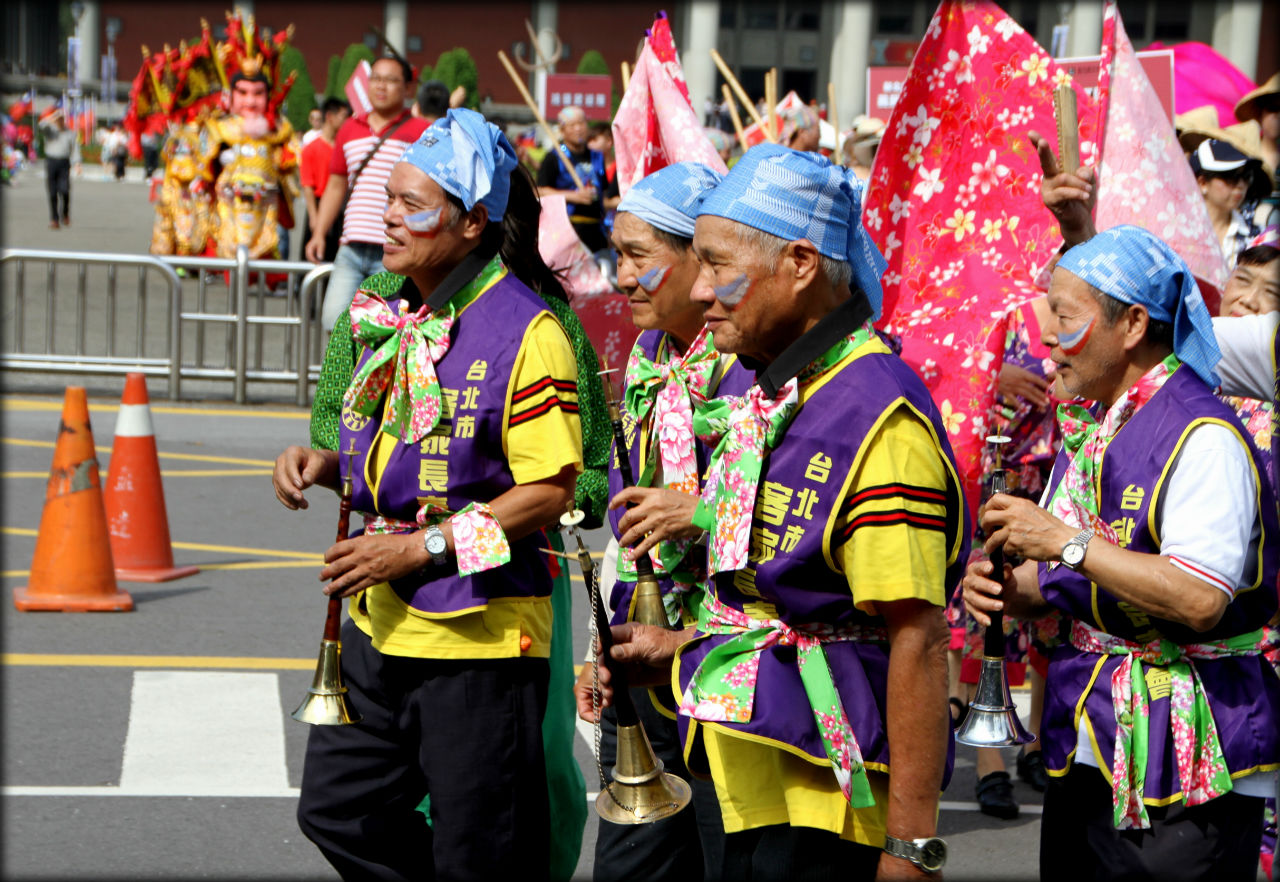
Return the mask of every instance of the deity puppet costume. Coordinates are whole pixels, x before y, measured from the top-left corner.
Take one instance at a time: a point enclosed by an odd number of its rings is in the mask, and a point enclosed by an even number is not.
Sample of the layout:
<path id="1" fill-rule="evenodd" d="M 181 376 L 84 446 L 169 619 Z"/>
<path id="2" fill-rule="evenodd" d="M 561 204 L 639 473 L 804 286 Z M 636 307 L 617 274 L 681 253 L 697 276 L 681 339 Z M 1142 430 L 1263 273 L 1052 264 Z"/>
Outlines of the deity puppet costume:
<path id="1" fill-rule="evenodd" d="M 448 519 L 452 523 L 457 559 L 371 587 L 352 598 L 343 632 L 343 678 L 362 723 L 343 727 L 315 727 L 309 741 L 299 811 L 300 826 L 342 874 L 410 879 L 434 872 L 436 878 L 546 878 L 549 872 L 548 798 L 541 729 L 545 709 L 552 622 L 552 580 L 540 531 L 515 540 L 506 536 L 487 503 L 518 484 L 548 479 L 582 462 L 573 353 L 565 334 L 539 297 L 511 275 L 499 257 L 476 248 L 425 301 L 410 281 L 374 277 L 350 307 L 350 334 L 360 348 L 342 407 L 340 443 L 356 445 L 354 507 L 366 515 L 364 533 L 407 532 Z M 426 131 L 403 157 L 469 208 L 482 202 L 496 223 L 505 210 L 514 152 L 500 132 L 475 112 L 454 110 Z M 431 826 L 415 810 L 429 791 Z"/>
<path id="2" fill-rule="evenodd" d="M 941 608 L 965 561 L 969 534 L 956 468 L 939 414 L 922 382 L 880 339 L 870 324 L 880 307 L 883 260 L 859 223 L 862 183 L 820 157 L 766 144 L 750 150 L 702 205 L 701 213 L 733 220 L 790 241 L 806 238 L 822 255 L 851 264 L 853 295 L 760 371 L 755 386 L 711 422 L 723 433 L 694 523 L 711 531 L 708 568 L 713 573 L 694 639 L 682 647 L 673 670 L 673 689 L 681 695 L 680 726 L 690 769 L 708 771 L 716 785 L 727 834 L 775 825 L 819 828 L 863 847 L 858 856 L 872 872 L 884 839 L 891 761 L 886 719 L 889 649 L 884 621 L 875 604 L 916 597 Z"/>
<path id="3" fill-rule="evenodd" d="M 1210 425 L 1224 427 L 1247 453 L 1257 494 L 1257 553 L 1250 553 L 1221 619 L 1204 633 L 1142 611 L 1065 566 L 1041 563 L 1038 572 L 1043 599 L 1073 619 L 1069 642 L 1056 649 L 1049 664 L 1042 732 L 1047 770 L 1077 792 L 1083 784 L 1072 764 L 1096 765 L 1112 794 L 1108 815 L 1114 843 L 1128 841 L 1155 859 L 1163 850 L 1174 860 L 1155 872 L 1185 870 L 1197 857 L 1158 837 L 1176 813 L 1216 803 L 1252 776 L 1280 768 L 1280 678 L 1262 655 L 1263 626 L 1277 610 L 1276 580 L 1278 564 L 1276 498 L 1265 476 L 1265 464 L 1231 410 L 1214 396 L 1218 352 L 1207 313 L 1188 268 L 1167 245 L 1142 229 L 1124 226 L 1110 229 L 1066 253 L 1059 266 L 1116 299 L 1145 306 L 1153 319 L 1172 325 L 1174 353 L 1152 369 L 1103 414 L 1066 404 L 1059 411 L 1064 437 L 1047 498 L 1047 509 L 1071 526 L 1095 528 L 1096 538 L 1135 552 L 1161 555 L 1164 495 L 1179 454 L 1193 430 Z M 1065 815 L 1050 816 L 1053 785 L 1046 806 L 1041 868 L 1075 866 L 1067 855 L 1080 847 L 1081 830 L 1062 832 Z M 1253 824 L 1253 862 L 1261 819 L 1261 798 L 1255 816 L 1246 821 L 1242 802 L 1221 802 L 1221 818 L 1205 819 L 1222 837 Z M 1124 872 L 1123 855 L 1100 854 L 1097 860 L 1115 860 L 1115 872 Z M 1171 561 L 1194 575 L 1194 562 Z M 1240 843 L 1223 840 L 1228 853 Z"/>

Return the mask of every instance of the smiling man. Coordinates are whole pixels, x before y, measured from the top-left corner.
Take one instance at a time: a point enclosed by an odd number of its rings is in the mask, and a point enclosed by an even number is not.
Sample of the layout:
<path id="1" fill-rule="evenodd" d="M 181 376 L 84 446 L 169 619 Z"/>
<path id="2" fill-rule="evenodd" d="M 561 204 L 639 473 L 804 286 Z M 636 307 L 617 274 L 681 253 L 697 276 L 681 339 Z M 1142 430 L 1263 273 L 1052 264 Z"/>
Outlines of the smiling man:
<path id="1" fill-rule="evenodd" d="M 353 510 L 364 516 L 364 531 L 326 552 L 326 593 L 351 598 L 342 634 L 342 673 L 353 711 L 364 718 L 353 726 L 314 726 L 309 738 L 298 811 L 300 825 L 345 879 L 540 879 L 548 876 L 550 828 L 541 726 L 546 708 L 552 619 L 551 584 L 541 531 L 571 502 L 582 455 L 574 356 L 565 332 L 537 294 L 520 282 L 498 255 L 516 154 L 501 132 L 472 110 L 451 110 L 405 152 L 386 181 L 384 272 L 365 281 L 353 300 L 346 332 L 356 344 L 355 370 L 345 378 L 339 451 L 355 446 Z M 302 492 L 313 483 L 335 487 L 340 473 L 338 451 L 291 447 L 279 457 L 273 478 L 277 497 L 288 508 L 306 507 Z M 416 810 L 429 788 L 432 825 Z"/>
<path id="2" fill-rule="evenodd" d="M 765 144 L 750 150 L 702 204 L 693 243 L 702 267 L 693 291 L 718 347 L 758 370 L 756 384 L 715 419 L 724 437 L 716 451 L 694 522 L 709 531 L 710 585 L 694 632 L 681 634 L 633 625 L 615 626 L 616 657 L 667 670 L 681 699 L 680 728 L 689 768 L 711 774 L 727 831 L 722 878 L 788 879 L 802 866 L 807 878 L 914 877 L 941 866 L 946 847 L 935 837 L 938 797 L 947 777 L 951 740 L 947 713 L 945 591 L 958 579 L 968 537 L 954 464 L 936 408 L 918 377 L 889 350 L 870 325 L 882 299 L 879 277 L 886 265 L 859 222 L 861 183 L 819 156 Z"/>
<path id="3" fill-rule="evenodd" d="M 1041 879 L 1254 878 L 1265 797 L 1273 794 L 1280 755 L 1280 681 L 1260 653 L 1261 628 L 1277 610 L 1276 502 L 1259 457 L 1230 410 L 1213 395 L 1219 356 L 1208 314 L 1187 265 L 1165 244 L 1139 227 L 1120 226 L 1101 233 L 1065 253 L 1053 274 L 1044 340 L 1057 364 L 1061 398 L 1080 396 L 1096 406 L 1064 405 L 1059 414 L 1065 441 L 1042 505 L 1000 494 L 987 503 L 982 518 L 989 550 L 998 545 L 1027 562 L 992 581 L 990 562 L 972 564 L 964 580 L 965 603 L 982 624 L 995 608 L 1024 619 L 1058 608 L 1074 619 L 1069 644 L 1060 647 L 1050 663 L 1041 733 L 1050 780 L 1041 830 Z"/>

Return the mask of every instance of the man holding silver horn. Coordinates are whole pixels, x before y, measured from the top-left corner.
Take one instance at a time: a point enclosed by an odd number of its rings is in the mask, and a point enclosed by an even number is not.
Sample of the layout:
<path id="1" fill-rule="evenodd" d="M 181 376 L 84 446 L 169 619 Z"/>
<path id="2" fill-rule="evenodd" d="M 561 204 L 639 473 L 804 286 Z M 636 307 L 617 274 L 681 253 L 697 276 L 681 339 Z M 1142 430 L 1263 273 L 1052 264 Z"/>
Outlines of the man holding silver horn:
<path id="1" fill-rule="evenodd" d="M 1257 451 L 1232 411 L 1213 395 L 1219 354 L 1209 316 L 1190 270 L 1169 246 L 1141 228 L 1120 225 L 1067 250 L 1052 275 L 1045 338 L 1059 367 L 1060 397 L 1078 396 L 1096 405 L 1064 405 L 1059 413 L 1065 441 L 1041 505 L 1003 495 L 992 498 L 981 515 L 988 545 L 1027 559 L 993 581 L 989 562 L 974 563 L 963 580 L 966 605 L 981 623 L 996 609 L 1024 619 L 1057 607 L 1074 619 L 1069 641 L 1051 659 L 1041 732 L 1050 779 L 1041 829 L 1041 878 L 1250 879 L 1255 877 L 1264 797 L 1274 793 L 1280 746 L 1280 681 L 1260 653 L 1261 627 L 1277 612 L 1277 505 Z"/>
<path id="2" fill-rule="evenodd" d="M 709 419 L 722 434 L 697 512 L 648 520 L 638 528 L 651 534 L 635 551 L 662 539 L 708 530 L 711 582 L 695 628 L 676 633 L 629 623 L 615 627 L 614 657 L 671 682 L 680 702 L 680 724 L 689 768 L 711 774 L 727 830 L 723 878 L 786 879 L 913 877 L 941 868 L 946 846 L 935 835 L 939 794 L 949 773 L 951 748 L 946 689 L 946 588 L 958 580 L 968 544 L 961 490 L 940 417 L 921 381 L 872 330 L 884 262 L 860 224 L 861 184 L 823 158 L 768 144 L 749 151 L 702 203 L 693 245 L 702 266 L 691 296 L 700 303 L 717 347 L 758 370 L 756 384 Z"/>

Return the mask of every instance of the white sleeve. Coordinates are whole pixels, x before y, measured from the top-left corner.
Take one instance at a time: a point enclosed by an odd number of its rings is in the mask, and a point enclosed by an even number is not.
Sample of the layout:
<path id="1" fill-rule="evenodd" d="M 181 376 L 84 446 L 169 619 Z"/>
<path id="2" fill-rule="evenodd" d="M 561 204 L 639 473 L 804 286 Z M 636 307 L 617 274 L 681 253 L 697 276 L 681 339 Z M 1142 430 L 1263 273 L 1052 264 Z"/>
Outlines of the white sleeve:
<path id="1" fill-rule="evenodd" d="M 1275 396 L 1275 376 L 1272 353 L 1273 343 L 1280 320 L 1280 313 L 1272 312 L 1260 316 L 1222 317 L 1212 319 L 1215 335 L 1223 358 L 1215 367 L 1222 381 L 1223 394 L 1248 397 L 1268 401 Z"/>
<path id="2" fill-rule="evenodd" d="M 1255 574 L 1247 564 L 1256 556 L 1260 530 L 1255 472 L 1249 452 L 1235 433 L 1220 424 L 1204 424 L 1192 430 L 1174 462 L 1155 514 L 1161 537 L 1161 555 L 1169 558 L 1175 566 L 1233 596 L 1237 588 L 1246 586 Z"/>

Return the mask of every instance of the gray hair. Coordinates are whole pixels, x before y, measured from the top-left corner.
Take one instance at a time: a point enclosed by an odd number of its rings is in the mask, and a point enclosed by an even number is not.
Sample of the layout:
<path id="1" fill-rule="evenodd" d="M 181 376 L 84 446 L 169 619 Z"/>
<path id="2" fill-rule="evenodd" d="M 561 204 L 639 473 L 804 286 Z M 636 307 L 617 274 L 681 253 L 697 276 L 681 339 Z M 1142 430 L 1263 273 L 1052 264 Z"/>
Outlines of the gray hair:
<path id="1" fill-rule="evenodd" d="M 752 248 L 771 273 L 776 272 L 778 260 L 783 250 L 789 242 L 785 239 L 744 224 L 737 222 L 739 242 Z M 852 270 L 849 263 L 819 254 L 819 269 L 830 284 L 838 288 L 849 284 L 852 278 Z"/>
<path id="2" fill-rule="evenodd" d="M 1102 315 L 1107 326 L 1112 327 L 1123 317 L 1132 304 L 1126 302 L 1104 292 L 1091 284 L 1087 284 L 1090 292 L 1100 304 Z M 1173 327 L 1171 323 L 1157 320 L 1151 317 L 1148 311 L 1148 327 L 1145 338 L 1149 343 L 1160 344 L 1173 348 Z"/>

